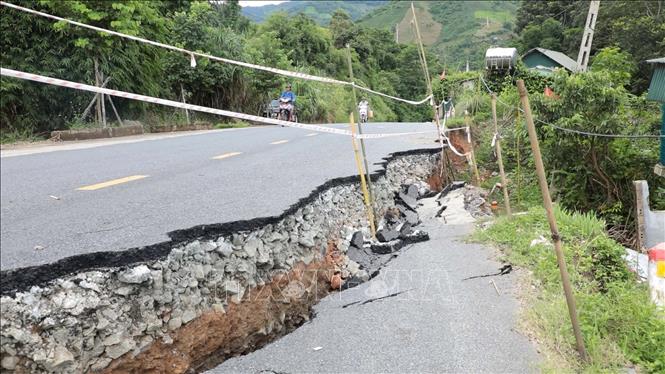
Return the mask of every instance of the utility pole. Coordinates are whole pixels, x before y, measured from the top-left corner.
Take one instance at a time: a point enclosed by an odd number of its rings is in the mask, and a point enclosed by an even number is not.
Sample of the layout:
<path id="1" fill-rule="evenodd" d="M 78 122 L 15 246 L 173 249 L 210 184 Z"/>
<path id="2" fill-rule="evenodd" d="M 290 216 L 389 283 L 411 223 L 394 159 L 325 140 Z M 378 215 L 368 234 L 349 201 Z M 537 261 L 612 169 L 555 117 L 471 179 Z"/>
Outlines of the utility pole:
<path id="1" fill-rule="evenodd" d="M 371 213 L 370 218 L 373 220 L 375 217 L 374 210 L 373 197 L 372 184 L 370 175 L 370 171 L 365 150 L 364 138 L 359 138 L 361 147 L 362 155 L 364 162 L 366 176 L 368 187 L 369 209 L 370 207 Z M 360 113 L 357 109 L 358 104 L 355 86 L 352 86 L 353 98 L 353 109 L 352 113 L 358 112 L 358 116 L 359 120 L 358 125 L 358 132 L 361 136 L 363 134 L 362 129 L 362 125 L 360 119 Z M 350 79 L 353 84 L 354 82 L 354 78 L 352 64 L 351 51 L 350 46 L 347 42 L 346 46 L 347 50 L 347 57 Z M 376 222 L 371 222 L 371 224 L 374 228 L 376 226 Z M 371 235 L 375 235 L 374 231 Z M 353 127 L 353 124 L 350 125 Z"/>
<path id="2" fill-rule="evenodd" d="M 422 65 L 424 76 L 425 74 L 425 79 L 433 111 L 434 116 L 434 120 L 437 130 L 438 139 L 441 146 L 441 168 L 442 172 L 441 174 L 442 184 L 446 183 L 448 179 L 447 167 L 446 166 L 449 161 L 443 142 L 444 140 L 441 132 L 446 130 L 441 128 L 440 119 L 437 107 L 434 100 L 432 83 L 430 77 L 424 48 L 420 32 L 414 5 L 411 1 L 411 8 L 413 16 L 412 26 L 415 26 L 416 35 L 419 47 L 419 58 Z M 446 170 L 446 176 L 443 175 L 443 170 Z"/>
<path id="3" fill-rule="evenodd" d="M 590 1 L 589 9 L 586 21 L 583 35 L 577 59 L 577 71 L 586 73 L 587 69 L 594 31 L 598 13 L 600 1 L 598 0 Z"/>
<path id="4" fill-rule="evenodd" d="M 396 24 L 395 30 L 395 34 L 396 44 L 400 43 L 399 42 L 399 24 Z"/>

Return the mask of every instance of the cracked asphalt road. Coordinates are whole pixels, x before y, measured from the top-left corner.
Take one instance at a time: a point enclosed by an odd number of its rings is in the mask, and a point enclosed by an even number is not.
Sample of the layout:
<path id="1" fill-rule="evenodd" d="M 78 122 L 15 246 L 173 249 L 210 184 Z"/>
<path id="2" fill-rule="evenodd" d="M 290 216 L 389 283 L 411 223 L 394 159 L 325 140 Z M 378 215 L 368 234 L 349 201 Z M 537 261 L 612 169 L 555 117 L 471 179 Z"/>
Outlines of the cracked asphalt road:
<path id="1" fill-rule="evenodd" d="M 73 255 L 101 251 L 118 251 L 168 240 L 167 232 L 208 223 L 216 223 L 276 215 L 331 178 L 348 176 L 356 173 L 350 137 L 290 128 L 267 126 L 238 129 L 156 135 L 78 142 L 45 146 L 41 145 L 2 150 L 0 161 L 0 198 L 0 266 L 2 270 L 45 264 Z M 370 165 L 378 163 L 392 152 L 436 146 L 433 133 L 365 141 Z M 432 131 L 434 125 L 407 123 L 371 123 L 364 130 L 369 133 Z M 342 129 L 348 125 L 328 125 Z"/>
<path id="2" fill-rule="evenodd" d="M 430 233 L 431 240 L 413 245 L 384 267 L 379 276 L 357 287 L 330 295 L 314 307 L 316 317 L 293 332 L 250 354 L 229 359 L 207 374 L 276 372 L 285 373 L 517 373 L 538 372 L 539 356 L 531 342 L 515 330 L 519 304 L 516 298 L 518 271 L 495 277 L 463 280 L 468 277 L 483 274 L 495 273 L 502 264 L 492 259 L 495 250 L 481 245 L 464 243 L 465 236 L 474 228 L 472 223 L 447 225 L 433 218 L 436 213 L 436 204 L 421 214 L 424 223 L 418 227 Z M 493 279 L 500 293 L 488 282 Z"/>

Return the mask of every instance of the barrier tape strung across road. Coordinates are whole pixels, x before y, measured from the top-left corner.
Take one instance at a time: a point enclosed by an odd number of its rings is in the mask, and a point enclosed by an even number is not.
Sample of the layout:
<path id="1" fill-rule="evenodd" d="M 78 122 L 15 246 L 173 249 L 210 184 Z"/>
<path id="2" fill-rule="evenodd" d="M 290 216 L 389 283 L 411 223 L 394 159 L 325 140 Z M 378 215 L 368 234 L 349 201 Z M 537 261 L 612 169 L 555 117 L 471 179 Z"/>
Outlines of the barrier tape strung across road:
<path id="1" fill-rule="evenodd" d="M 419 101 L 408 100 L 369 89 L 351 82 L 344 81 L 297 72 L 290 71 L 223 58 L 203 53 L 192 51 L 166 44 L 110 30 L 67 19 L 2 1 L 0 1 L 0 5 L 39 16 L 52 19 L 85 28 L 136 41 L 167 49 L 184 53 L 190 56 L 192 60 L 192 66 L 196 66 L 194 56 L 202 57 L 221 62 L 269 72 L 285 76 L 326 83 L 350 86 L 374 94 L 413 105 L 418 105 L 423 104 L 432 98 L 432 94 Z"/>
<path id="2" fill-rule="evenodd" d="M 372 139 L 430 133 L 437 130 L 413 132 L 390 133 L 380 134 L 352 134 L 351 131 L 310 124 L 303 124 L 252 115 L 190 104 L 120 91 L 73 82 L 14 70 L 5 68 L 0 68 L 0 75 L 70 88 L 114 96 L 168 106 L 178 108 L 208 113 L 255 122 L 271 124 L 303 129 L 320 132 L 351 136 L 361 139 Z"/>

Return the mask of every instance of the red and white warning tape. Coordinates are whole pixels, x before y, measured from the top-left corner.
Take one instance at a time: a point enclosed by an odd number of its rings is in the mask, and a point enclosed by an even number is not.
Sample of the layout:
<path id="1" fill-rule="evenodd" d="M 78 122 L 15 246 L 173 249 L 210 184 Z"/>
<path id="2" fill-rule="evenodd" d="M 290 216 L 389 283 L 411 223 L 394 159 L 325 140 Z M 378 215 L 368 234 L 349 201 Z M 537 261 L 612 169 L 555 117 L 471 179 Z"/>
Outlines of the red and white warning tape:
<path id="1" fill-rule="evenodd" d="M 0 68 L 0 75 L 21 79 L 34 81 L 47 84 L 103 94 L 141 101 L 178 108 L 208 113 L 255 122 L 286 126 L 289 127 L 348 136 L 354 136 L 360 139 L 372 139 L 430 133 L 437 130 L 425 131 L 376 134 L 354 134 L 350 131 L 317 125 L 309 124 L 303 124 L 230 111 L 200 106 L 142 95 L 83 84 L 19 71 L 5 68 Z"/>
<path id="2" fill-rule="evenodd" d="M 197 56 L 221 62 L 269 72 L 289 77 L 334 84 L 350 86 L 374 94 L 413 105 L 420 105 L 431 99 L 431 95 L 419 101 L 405 99 L 379 92 L 356 84 L 352 82 L 343 81 L 330 78 L 317 76 L 299 72 L 290 71 L 239 61 L 219 57 L 203 53 L 188 50 L 174 46 L 106 29 L 71 20 L 20 6 L 2 1 L 0 1 L 0 5 L 39 16 L 52 19 L 85 28 L 104 33 L 171 50 L 180 52 L 190 56 L 192 68 L 196 66 L 195 57 Z"/>

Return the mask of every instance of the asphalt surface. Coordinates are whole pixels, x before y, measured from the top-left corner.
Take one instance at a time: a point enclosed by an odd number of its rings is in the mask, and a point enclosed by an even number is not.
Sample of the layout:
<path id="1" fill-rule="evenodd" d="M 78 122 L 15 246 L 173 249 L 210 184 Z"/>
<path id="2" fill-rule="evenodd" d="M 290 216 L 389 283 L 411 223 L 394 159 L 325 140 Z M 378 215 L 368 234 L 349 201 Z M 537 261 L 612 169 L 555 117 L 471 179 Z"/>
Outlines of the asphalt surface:
<path id="1" fill-rule="evenodd" d="M 0 268 L 4 270 L 49 263 L 68 256 L 99 251 L 118 251 L 168 240 L 167 232 L 203 224 L 224 222 L 277 215 L 321 184 L 332 178 L 352 175 L 357 172 L 350 137 L 273 126 L 168 135 L 149 135 L 135 138 L 87 142 L 3 151 L 0 160 L 0 227 Z M 365 140 L 370 164 L 378 163 L 392 152 L 436 146 L 433 133 L 371 140 Z M 366 127 L 366 133 L 378 133 L 434 130 L 431 124 L 397 124 L 373 123 Z M 330 125 L 341 129 L 346 125 Z M 381 166 L 371 165 L 377 171 Z"/>
<path id="2" fill-rule="evenodd" d="M 379 275 L 368 282 L 354 288 L 330 295 L 314 307 L 316 317 L 286 336 L 248 355 L 232 358 L 206 373 L 210 374 L 233 373 L 526 373 L 539 371 L 539 357 L 532 343 L 517 331 L 516 322 L 519 306 L 517 299 L 518 276 L 515 271 L 506 275 L 463 280 L 468 277 L 496 273 L 501 264 L 493 259 L 495 251 L 485 246 L 464 243 L 465 236 L 473 229 L 473 224 L 465 223 L 449 225 L 433 218 L 439 206 L 434 205 L 420 213 L 423 224 L 417 227 L 430 233 L 431 240 L 408 247 L 384 268 Z M 448 211 L 447 222 L 465 222 L 457 213 Z M 496 282 L 496 290 L 489 280 Z"/>

